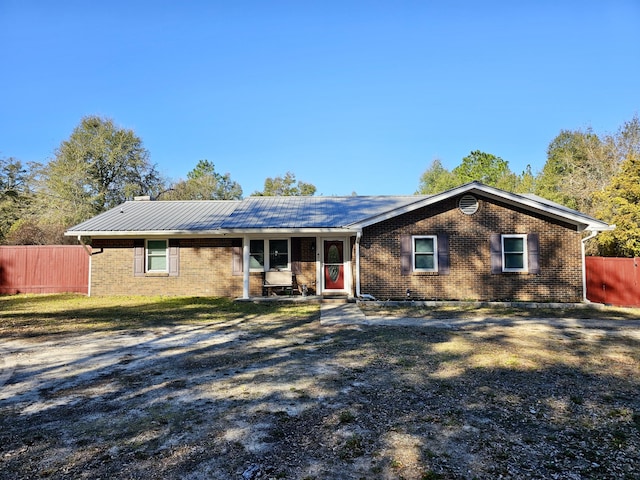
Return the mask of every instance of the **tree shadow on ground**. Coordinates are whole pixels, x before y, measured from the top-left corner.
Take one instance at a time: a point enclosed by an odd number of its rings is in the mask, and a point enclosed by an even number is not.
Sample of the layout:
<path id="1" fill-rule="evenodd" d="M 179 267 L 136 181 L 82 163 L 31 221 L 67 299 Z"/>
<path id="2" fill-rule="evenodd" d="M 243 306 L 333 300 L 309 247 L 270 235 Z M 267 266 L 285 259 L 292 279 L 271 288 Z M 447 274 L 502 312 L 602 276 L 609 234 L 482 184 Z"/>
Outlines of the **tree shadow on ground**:
<path id="1" fill-rule="evenodd" d="M 104 343 L 88 344 L 72 356 L 63 342 L 42 344 L 70 357 L 49 365 L 17 366 L 0 399 L 0 478 L 89 478 L 245 478 L 335 479 L 386 478 L 636 478 L 640 463 L 640 343 L 633 338 L 552 327 L 529 329 L 516 325 L 470 325 L 460 330 L 419 327 L 320 326 L 317 308 L 310 311 L 269 306 L 259 314 L 236 315 L 236 311 L 204 313 L 211 303 L 194 301 L 195 307 L 178 300 L 160 305 L 133 307 L 129 316 L 163 315 L 171 321 L 108 331 Z M 183 323 L 184 308 L 202 317 Z M 68 312 L 67 319 L 93 315 L 81 310 Z M 85 336 L 76 336 L 69 347 L 81 346 Z M 137 325 L 141 320 L 126 318 L 126 325 Z"/>

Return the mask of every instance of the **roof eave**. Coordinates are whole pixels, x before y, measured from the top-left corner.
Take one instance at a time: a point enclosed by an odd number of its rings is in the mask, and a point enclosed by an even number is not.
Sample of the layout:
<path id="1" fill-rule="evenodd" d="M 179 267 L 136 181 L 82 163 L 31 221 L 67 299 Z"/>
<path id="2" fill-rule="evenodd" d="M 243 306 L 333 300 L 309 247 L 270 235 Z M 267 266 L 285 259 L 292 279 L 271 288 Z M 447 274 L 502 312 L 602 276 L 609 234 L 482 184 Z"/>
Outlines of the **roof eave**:
<path id="1" fill-rule="evenodd" d="M 73 237 L 91 237 L 95 238 L 100 237 L 119 238 L 142 237 L 203 237 L 256 234 L 268 234 L 272 235 L 277 234 L 283 235 L 300 234 L 310 235 L 315 234 L 355 234 L 362 230 L 357 228 L 327 227 L 307 227 L 303 228 L 263 228 L 198 230 L 158 230 L 136 231 L 68 231 L 63 235 Z"/>
<path id="2" fill-rule="evenodd" d="M 472 182 L 444 192 L 422 199 L 408 205 L 362 221 L 354 223 L 348 226 L 361 229 L 366 227 L 424 207 L 432 205 L 464 193 L 481 193 L 490 198 L 501 201 L 510 205 L 523 207 L 529 210 L 544 214 L 549 217 L 575 225 L 579 231 L 585 230 L 595 230 L 602 231 L 611 229 L 608 224 L 582 215 L 577 215 L 516 194 L 497 189 L 477 182 Z"/>

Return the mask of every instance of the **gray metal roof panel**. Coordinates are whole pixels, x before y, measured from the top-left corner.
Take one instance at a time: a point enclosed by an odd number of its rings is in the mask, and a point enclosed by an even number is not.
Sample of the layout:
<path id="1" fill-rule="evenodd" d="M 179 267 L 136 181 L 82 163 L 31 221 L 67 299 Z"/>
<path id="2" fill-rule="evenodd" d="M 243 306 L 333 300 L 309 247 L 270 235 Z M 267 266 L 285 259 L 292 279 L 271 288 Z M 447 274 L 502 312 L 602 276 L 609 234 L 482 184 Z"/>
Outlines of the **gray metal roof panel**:
<path id="1" fill-rule="evenodd" d="M 222 228 L 229 229 L 258 228 L 262 229 L 281 228 L 341 228 L 390 210 L 412 203 L 423 197 L 409 196 L 351 196 L 347 197 L 249 197 L 239 206 L 223 224 Z"/>
<path id="2" fill-rule="evenodd" d="M 128 201 L 121 205 L 77 225 L 71 228 L 68 233 L 79 232 L 132 232 L 141 231 L 197 231 L 217 229 L 238 205 L 240 201 Z"/>
<path id="3" fill-rule="evenodd" d="M 531 200 L 533 200 L 542 204 L 547 205 L 570 214 L 574 215 L 578 215 L 597 222 L 601 222 L 596 218 L 566 206 L 539 196 L 535 194 L 527 193 L 522 193 L 521 196 Z"/>
<path id="4" fill-rule="evenodd" d="M 237 230 L 256 229 L 344 228 L 352 224 L 413 203 L 425 197 L 415 196 L 350 196 L 348 197 L 249 197 L 241 201 L 130 201 L 79 224 L 68 230 L 67 235 L 73 235 L 77 232 L 89 232 L 115 234 L 142 232 L 180 231 L 189 232 L 207 231 L 219 229 Z"/>

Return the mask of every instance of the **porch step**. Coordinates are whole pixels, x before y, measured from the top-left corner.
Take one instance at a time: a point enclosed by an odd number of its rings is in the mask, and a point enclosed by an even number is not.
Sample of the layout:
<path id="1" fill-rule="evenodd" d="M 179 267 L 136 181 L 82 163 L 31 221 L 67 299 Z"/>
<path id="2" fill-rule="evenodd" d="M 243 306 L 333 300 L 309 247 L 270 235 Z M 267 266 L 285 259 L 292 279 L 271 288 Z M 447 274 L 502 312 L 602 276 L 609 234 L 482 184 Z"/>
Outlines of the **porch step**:
<path id="1" fill-rule="evenodd" d="M 343 304 L 350 303 L 354 301 L 353 299 L 346 295 L 340 295 L 324 294 L 321 299 L 321 303 L 329 304 L 327 303 L 336 304 Z"/>

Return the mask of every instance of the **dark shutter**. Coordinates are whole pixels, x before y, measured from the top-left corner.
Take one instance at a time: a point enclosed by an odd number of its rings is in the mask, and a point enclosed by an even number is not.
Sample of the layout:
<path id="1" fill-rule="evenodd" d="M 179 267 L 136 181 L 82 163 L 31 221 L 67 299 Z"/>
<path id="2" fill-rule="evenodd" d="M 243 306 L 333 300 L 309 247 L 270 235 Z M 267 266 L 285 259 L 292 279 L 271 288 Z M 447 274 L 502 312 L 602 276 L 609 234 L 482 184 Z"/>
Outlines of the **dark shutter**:
<path id="1" fill-rule="evenodd" d="M 490 241 L 490 250 L 491 272 L 493 274 L 498 274 L 502 273 L 502 249 L 501 234 L 491 234 Z"/>
<path id="2" fill-rule="evenodd" d="M 450 272 L 450 266 L 449 243 L 449 235 L 445 233 L 437 234 L 438 261 L 438 273 L 442 275 L 448 275 Z"/>
<path id="3" fill-rule="evenodd" d="M 168 258 L 169 272 L 169 276 L 179 276 L 179 240 L 173 239 L 168 241 Z"/>
<path id="4" fill-rule="evenodd" d="M 134 276 L 144 276 L 145 272 L 145 243 L 144 239 L 135 239 L 134 242 Z"/>
<path id="5" fill-rule="evenodd" d="M 291 269 L 292 273 L 297 274 L 301 274 L 302 272 L 301 259 L 302 261 L 301 254 L 301 238 L 297 237 L 293 237 L 295 238 L 291 238 Z"/>
<path id="6" fill-rule="evenodd" d="M 232 239 L 232 275 L 243 275 L 243 250 L 242 239 Z"/>
<path id="7" fill-rule="evenodd" d="M 401 271 L 401 275 L 410 275 L 412 271 L 412 237 L 409 235 L 400 235 L 400 253 Z"/>
<path id="8" fill-rule="evenodd" d="M 539 249 L 539 237 L 537 233 L 527 235 L 528 266 L 528 272 L 531 274 L 540 274 Z"/>

